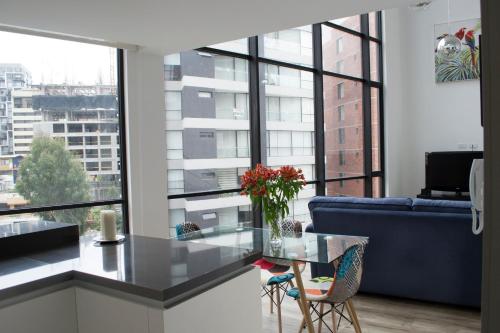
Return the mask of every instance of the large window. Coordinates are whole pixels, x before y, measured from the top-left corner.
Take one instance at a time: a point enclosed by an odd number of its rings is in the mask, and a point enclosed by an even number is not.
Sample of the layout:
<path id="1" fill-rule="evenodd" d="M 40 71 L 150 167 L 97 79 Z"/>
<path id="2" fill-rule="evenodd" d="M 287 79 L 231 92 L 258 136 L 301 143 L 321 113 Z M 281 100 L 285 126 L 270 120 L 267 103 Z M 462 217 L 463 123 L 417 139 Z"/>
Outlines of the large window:
<path id="1" fill-rule="evenodd" d="M 118 72 L 122 64 L 122 50 L 101 46 L 4 32 L 0 32 L 0 43 L 5 46 L 0 55 L 0 95 L 8 97 L 0 102 L 0 109 L 5 109 L 7 126 L 0 128 L 0 207 L 1 223 L 40 219 L 79 224 L 81 233 L 99 232 L 99 212 L 103 209 L 112 209 L 117 212 L 119 229 L 127 233 L 127 205 L 125 192 L 126 184 L 122 171 L 125 164 L 124 156 L 120 156 L 120 136 L 124 134 L 123 119 L 124 110 L 119 94 L 122 76 Z"/>
<path id="2" fill-rule="evenodd" d="M 292 165 L 302 169 L 309 184 L 290 205 L 290 217 L 305 222 L 310 220 L 307 204 L 313 195 L 383 196 L 383 145 L 380 127 L 382 117 L 380 103 L 382 99 L 380 13 L 370 13 L 266 34 L 218 44 L 165 57 L 165 90 L 167 121 L 168 183 L 170 228 L 183 221 L 193 221 L 204 227 L 252 221 L 257 226 L 262 225 L 261 213 L 253 214 L 248 198 L 239 196 L 239 177 L 250 167 L 260 163 L 273 167 Z"/>

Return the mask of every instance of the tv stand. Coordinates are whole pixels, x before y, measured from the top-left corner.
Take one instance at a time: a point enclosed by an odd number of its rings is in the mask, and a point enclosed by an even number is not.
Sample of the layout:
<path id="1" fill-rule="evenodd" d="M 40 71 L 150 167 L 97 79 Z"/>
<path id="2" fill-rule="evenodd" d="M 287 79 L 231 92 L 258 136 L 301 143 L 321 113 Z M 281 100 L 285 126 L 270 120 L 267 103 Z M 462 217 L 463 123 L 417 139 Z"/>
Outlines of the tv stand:
<path id="1" fill-rule="evenodd" d="M 470 201 L 470 196 L 467 194 L 462 193 L 464 192 L 446 192 L 434 193 L 430 190 L 426 189 L 422 189 L 420 194 L 417 195 L 417 198 L 425 199 L 438 200 L 447 200 L 466 201 Z"/>

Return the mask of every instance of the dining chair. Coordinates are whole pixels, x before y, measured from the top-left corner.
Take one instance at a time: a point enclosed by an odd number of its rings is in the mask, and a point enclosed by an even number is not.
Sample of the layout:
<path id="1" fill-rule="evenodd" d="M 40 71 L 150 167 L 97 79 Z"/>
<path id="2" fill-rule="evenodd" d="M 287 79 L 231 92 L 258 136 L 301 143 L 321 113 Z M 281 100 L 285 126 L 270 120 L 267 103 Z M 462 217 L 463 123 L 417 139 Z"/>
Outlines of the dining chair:
<path id="1" fill-rule="evenodd" d="M 336 267 L 335 272 L 333 277 L 317 277 L 305 283 L 304 286 L 305 296 L 309 309 L 301 309 L 301 312 L 308 311 L 317 315 L 318 327 L 318 333 L 320 333 L 324 324 L 331 332 L 336 333 L 342 319 L 345 319 L 353 325 L 356 333 L 361 333 L 361 329 L 352 298 L 358 291 L 361 281 L 363 264 L 363 260 L 366 244 L 361 245 L 355 245 L 346 250 Z M 300 291 L 296 288 L 292 288 L 286 294 L 296 300 L 300 300 Z M 331 313 L 331 328 L 326 322 L 324 317 Z M 302 330 L 306 323 L 304 318 L 299 329 Z M 325 304 L 330 305 L 330 309 L 326 312 L 324 311 Z M 349 319 L 343 313 L 344 308 L 348 311 Z M 336 325 L 336 313 L 341 317 Z"/>
<path id="2" fill-rule="evenodd" d="M 199 226 L 197 224 L 190 222 L 187 221 L 176 225 L 176 234 L 178 237 L 189 233 L 199 231 L 201 230 Z"/>
<path id="3" fill-rule="evenodd" d="M 293 279 L 296 277 L 291 268 L 291 261 L 282 259 L 272 259 L 266 258 L 255 262 L 254 265 L 261 268 L 261 277 L 262 297 L 268 296 L 270 300 L 270 312 L 273 313 L 274 306 L 276 306 L 278 318 L 278 325 L 279 333 L 282 333 L 282 327 L 281 306 L 286 294 L 290 288 L 294 288 Z M 285 237 L 299 237 L 302 232 L 302 224 L 298 221 L 287 219 L 280 223 L 280 232 Z M 301 272 L 305 269 L 305 264 L 299 265 Z"/>

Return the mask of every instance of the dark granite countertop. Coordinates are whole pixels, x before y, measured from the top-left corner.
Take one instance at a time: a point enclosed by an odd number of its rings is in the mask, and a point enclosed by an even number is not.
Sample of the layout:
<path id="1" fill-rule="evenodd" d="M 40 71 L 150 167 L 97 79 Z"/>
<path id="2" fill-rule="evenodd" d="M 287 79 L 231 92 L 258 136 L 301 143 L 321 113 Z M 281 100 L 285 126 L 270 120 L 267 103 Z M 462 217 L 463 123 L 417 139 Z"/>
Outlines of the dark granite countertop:
<path id="1" fill-rule="evenodd" d="M 196 288 L 200 288 L 246 267 L 262 256 L 260 252 L 230 247 L 225 247 L 175 240 L 128 235 L 123 243 L 115 245 L 96 246 L 90 238 L 81 238 L 79 244 L 44 252 L 40 252 L 0 261 L 0 300 L 67 281 L 76 281 L 165 303 L 172 298 L 178 298 Z"/>

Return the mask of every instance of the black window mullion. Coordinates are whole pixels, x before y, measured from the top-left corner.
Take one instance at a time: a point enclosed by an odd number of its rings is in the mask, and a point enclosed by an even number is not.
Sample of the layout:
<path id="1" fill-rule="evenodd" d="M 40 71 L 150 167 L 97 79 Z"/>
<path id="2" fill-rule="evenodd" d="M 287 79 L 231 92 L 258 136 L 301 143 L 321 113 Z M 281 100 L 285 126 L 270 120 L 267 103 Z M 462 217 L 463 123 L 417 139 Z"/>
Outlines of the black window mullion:
<path id="1" fill-rule="evenodd" d="M 364 175 L 371 175 L 372 169 L 372 140 L 371 109 L 371 87 L 369 83 L 370 79 L 370 42 L 368 38 L 361 38 L 362 75 L 364 79 L 362 92 L 363 100 L 363 123 L 364 169 Z M 364 13 L 361 17 L 361 31 L 364 36 L 367 36 L 369 32 L 369 15 Z M 372 197 L 373 194 L 371 177 L 368 177 L 365 181 L 364 188 L 365 196 Z"/>
<path id="2" fill-rule="evenodd" d="M 125 100 L 124 77 L 124 64 L 123 49 L 117 49 L 117 88 L 118 96 L 119 120 L 120 152 L 120 166 L 121 184 L 122 204 L 123 226 L 123 232 L 127 234 L 130 230 L 129 225 L 129 214 L 128 191 L 127 160 L 126 132 L 125 113 Z"/>
<path id="3" fill-rule="evenodd" d="M 383 74 L 383 56 L 382 43 L 378 46 L 378 69 L 380 86 L 378 90 L 379 96 L 378 94 L 379 130 L 379 149 L 380 153 L 379 157 L 380 161 L 380 171 L 382 172 L 381 181 L 381 187 L 380 192 L 382 197 L 385 197 L 385 139 L 384 132 L 385 134 L 384 107 Z M 382 12 L 378 11 L 376 17 L 377 33 L 377 37 L 380 39 L 381 43 L 383 39 L 382 28 Z"/>
<path id="4" fill-rule="evenodd" d="M 316 177 L 318 184 L 316 187 L 316 195 L 325 195 L 326 191 L 325 186 L 325 157 L 324 112 L 323 87 L 323 70 L 322 47 L 322 29 L 321 24 L 313 24 L 312 28 L 313 46 L 313 62 L 315 70 L 314 75 L 314 112 L 315 134 L 315 163 Z"/>
<path id="5" fill-rule="evenodd" d="M 263 152 L 265 152 L 265 132 L 265 119 L 261 107 L 261 101 L 260 94 L 265 92 L 260 90 L 260 73 L 259 64 L 257 60 L 258 56 L 258 36 L 248 38 L 249 48 L 249 107 L 250 129 L 251 153 L 251 167 L 254 168 L 258 164 L 262 163 Z M 252 206 L 254 227 L 263 227 L 262 212 L 260 207 L 254 205 Z"/>

